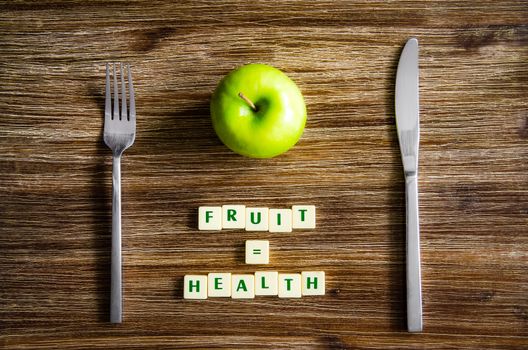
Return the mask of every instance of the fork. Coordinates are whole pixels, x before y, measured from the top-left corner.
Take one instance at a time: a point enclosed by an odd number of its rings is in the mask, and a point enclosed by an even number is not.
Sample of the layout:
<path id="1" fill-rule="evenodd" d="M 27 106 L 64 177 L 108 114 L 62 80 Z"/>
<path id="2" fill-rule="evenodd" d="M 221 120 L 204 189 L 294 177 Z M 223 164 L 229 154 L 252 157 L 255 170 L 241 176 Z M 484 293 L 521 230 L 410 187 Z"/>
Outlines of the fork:
<path id="1" fill-rule="evenodd" d="M 112 104 L 110 71 L 109 64 L 106 65 L 105 115 L 104 126 L 104 142 L 113 151 L 113 189 L 112 212 L 112 244 L 111 267 L 111 288 L 110 321 L 113 323 L 122 323 L 122 265 L 121 242 L 121 157 L 124 151 L 132 145 L 135 139 L 136 121 L 134 90 L 131 74 L 130 67 L 127 63 L 129 99 L 129 107 L 127 111 L 127 103 L 125 81 L 123 69 L 123 63 L 120 64 L 121 100 L 121 110 L 120 106 L 118 82 L 116 72 L 116 65 L 112 64 L 113 76 L 113 107 Z"/>

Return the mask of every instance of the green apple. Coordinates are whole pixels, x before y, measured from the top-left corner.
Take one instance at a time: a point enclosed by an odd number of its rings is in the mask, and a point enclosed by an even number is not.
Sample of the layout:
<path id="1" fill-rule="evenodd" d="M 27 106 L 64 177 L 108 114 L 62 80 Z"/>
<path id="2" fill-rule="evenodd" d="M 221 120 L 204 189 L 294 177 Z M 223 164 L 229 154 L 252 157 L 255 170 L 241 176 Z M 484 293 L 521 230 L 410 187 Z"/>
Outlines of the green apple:
<path id="1" fill-rule="evenodd" d="M 285 152 L 297 143 L 303 132 L 305 126 L 307 113 L 303 97 L 298 87 L 289 77 L 279 70 L 271 66 L 263 64 L 248 64 L 235 69 L 222 79 L 213 94 L 211 101 L 211 115 L 213 126 L 220 140 L 233 151 L 242 155 L 254 158 L 270 158 Z"/>

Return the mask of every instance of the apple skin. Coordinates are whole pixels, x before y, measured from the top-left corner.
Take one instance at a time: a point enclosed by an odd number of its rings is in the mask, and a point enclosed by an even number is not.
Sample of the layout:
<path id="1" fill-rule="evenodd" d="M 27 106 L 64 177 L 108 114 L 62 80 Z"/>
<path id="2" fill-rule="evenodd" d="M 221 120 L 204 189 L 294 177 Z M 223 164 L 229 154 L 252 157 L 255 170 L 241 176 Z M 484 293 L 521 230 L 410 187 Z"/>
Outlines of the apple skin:
<path id="1" fill-rule="evenodd" d="M 212 123 L 217 135 L 224 144 L 236 153 L 253 158 L 269 158 L 274 157 L 285 152 L 297 143 L 303 132 L 306 122 L 307 115 L 306 108 L 302 94 L 298 87 L 286 74 L 271 66 L 263 64 L 247 64 L 232 71 L 222 79 L 213 94 L 210 106 Z M 257 106 L 257 112 L 243 99 L 238 94 L 242 93 Z"/>

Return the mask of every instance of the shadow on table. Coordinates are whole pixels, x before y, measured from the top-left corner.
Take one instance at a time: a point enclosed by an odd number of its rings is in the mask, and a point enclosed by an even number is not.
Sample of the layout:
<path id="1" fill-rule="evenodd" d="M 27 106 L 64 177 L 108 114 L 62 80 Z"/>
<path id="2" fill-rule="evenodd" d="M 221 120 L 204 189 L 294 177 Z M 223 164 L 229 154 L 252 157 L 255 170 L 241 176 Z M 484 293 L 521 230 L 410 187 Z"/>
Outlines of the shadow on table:
<path id="1" fill-rule="evenodd" d="M 93 242 L 93 249 L 96 255 L 95 265 L 97 300 L 98 320 L 101 322 L 109 322 L 110 318 L 110 283 L 111 247 L 111 213 L 112 209 L 111 188 L 111 169 L 106 161 L 111 158 L 111 152 L 104 142 L 103 137 L 104 123 L 101 123 L 101 129 L 95 144 L 95 155 L 92 173 L 91 186 L 91 207 Z M 88 92 L 95 101 L 100 112 L 101 121 L 104 121 L 104 98 L 102 91 L 98 91 L 95 87 L 90 87 Z"/>
<path id="2" fill-rule="evenodd" d="M 394 167 L 390 169 L 391 173 L 391 182 L 393 185 L 390 194 L 389 204 L 390 226 L 392 231 L 390 237 L 390 245 L 392 249 L 393 262 L 390 266 L 389 274 L 391 279 L 390 284 L 391 288 L 390 292 L 392 296 L 391 301 L 391 313 L 392 317 L 390 321 L 391 328 L 396 331 L 403 331 L 407 329 L 406 314 L 406 289 L 405 254 L 406 250 L 405 245 L 405 186 L 404 175 L 397 134 L 395 116 L 395 84 L 397 67 L 401 50 L 399 50 L 391 63 L 389 77 L 386 82 L 385 87 L 385 109 L 388 113 L 388 117 L 394 120 L 394 126 L 390 128 L 389 136 L 391 147 Z"/>
<path id="3" fill-rule="evenodd" d="M 173 105 L 170 112 L 160 112 L 156 115 L 149 117 L 148 123 L 142 124 L 138 118 L 138 138 L 133 151 L 138 154 L 147 154 L 166 155 L 169 160 L 173 157 L 178 157 L 178 164 L 190 160 L 189 156 L 193 155 L 195 160 L 211 161 L 216 159 L 211 155 L 223 152 L 227 155 L 231 155 L 216 135 L 212 126 L 209 108 L 209 97 L 201 99 L 198 95 L 195 100 L 184 105 Z"/>
<path id="4" fill-rule="evenodd" d="M 180 300 L 183 299 L 183 294 L 184 280 L 184 276 L 180 276 L 176 278 L 174 285 L 174 297 L 176 300 Z"/>

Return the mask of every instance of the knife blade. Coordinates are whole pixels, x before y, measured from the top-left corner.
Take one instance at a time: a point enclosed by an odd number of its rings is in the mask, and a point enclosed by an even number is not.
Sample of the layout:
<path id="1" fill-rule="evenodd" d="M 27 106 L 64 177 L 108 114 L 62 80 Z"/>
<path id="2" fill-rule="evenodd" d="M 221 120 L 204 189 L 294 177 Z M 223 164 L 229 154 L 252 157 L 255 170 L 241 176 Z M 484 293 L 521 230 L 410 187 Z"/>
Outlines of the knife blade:
<path id="1" fill-rule="evenodd" d="M 406 189 L 406 278 L 407 300 L 407 326 L 409 332 L 421 332 L 423 328 L 422 321 L 422 304 L 421 281 L 420 252 L 419 217 L 418 206 L 418 160 L 419 138 L 419 86 L 418 41 L 415 37 L 407 41 L 401 54 L 396 75 L 395 106 L 397 130 L 405 177 Z"/>

